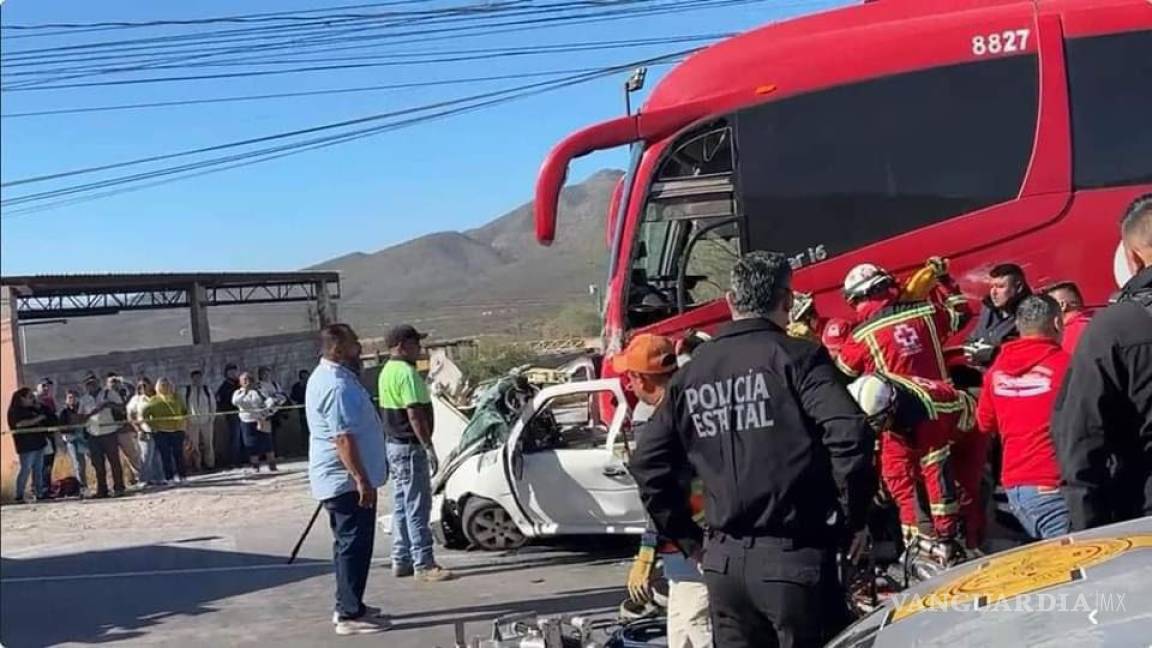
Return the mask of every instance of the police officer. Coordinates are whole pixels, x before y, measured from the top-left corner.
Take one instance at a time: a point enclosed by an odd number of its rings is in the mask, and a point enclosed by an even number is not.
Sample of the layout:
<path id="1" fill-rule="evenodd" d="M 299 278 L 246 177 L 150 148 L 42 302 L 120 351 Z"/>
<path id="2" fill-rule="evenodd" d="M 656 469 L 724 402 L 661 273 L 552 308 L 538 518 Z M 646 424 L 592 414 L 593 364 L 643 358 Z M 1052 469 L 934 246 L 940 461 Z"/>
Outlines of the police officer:
<path id="1" fill-rule="evenodd" d="M 700 560 L 709 594 L 715 643 L 720 648 L 751 646 L 820 646 L 847 622 L 843 592 L 837 580 L 835 554 L 844 538 L 853 538 L 850 554 L 862 547 L 865 511 L 876 485 L 872 463 L 874 433 L 841 382 L 827 352 L 815 343 L 788 337 L 785 331 L 792 299 L 790 267 L 786 255 L 756 251 L 741 258 L 733 269 L 727 298 L 734 321 L 722 327 L 714 339 L 696 349 L 692 360 L 671 381 L 666 396 L 638 440 L 631 466 L 646 507 L 661 534 L 673 540 L 685 555 Z M 707 540 L 693 520 L 680 474 L 689 463 L 704 485 Z"/>

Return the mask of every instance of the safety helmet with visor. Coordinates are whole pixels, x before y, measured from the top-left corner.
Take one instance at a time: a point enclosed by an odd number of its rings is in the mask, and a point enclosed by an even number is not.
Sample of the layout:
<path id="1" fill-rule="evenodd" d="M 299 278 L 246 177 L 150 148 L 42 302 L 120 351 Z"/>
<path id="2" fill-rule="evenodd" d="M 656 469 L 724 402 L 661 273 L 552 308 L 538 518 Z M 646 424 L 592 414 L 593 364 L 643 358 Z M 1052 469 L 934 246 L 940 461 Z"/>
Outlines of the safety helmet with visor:
<path id="1" fill-rule="evenodd" d="M 881 289 L 891 286 L 894 282 L 892 275 L 882 268 L 874 264 L 868 263 L 863 263 L 852 268 L 846 276 L 843 283 L 843 295 L 851 303 L 865 298 Z"/>

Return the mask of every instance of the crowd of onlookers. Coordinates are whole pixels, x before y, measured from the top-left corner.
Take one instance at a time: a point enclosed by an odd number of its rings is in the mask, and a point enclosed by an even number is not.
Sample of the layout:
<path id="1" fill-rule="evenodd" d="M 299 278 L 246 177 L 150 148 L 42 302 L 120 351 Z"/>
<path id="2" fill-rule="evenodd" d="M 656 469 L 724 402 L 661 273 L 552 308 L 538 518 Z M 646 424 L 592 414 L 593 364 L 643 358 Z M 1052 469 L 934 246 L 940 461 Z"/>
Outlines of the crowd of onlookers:
<path id="1" fill-rule="evenodd" d="M 22 387 L 13 392 L 6 417 L 19 458 L 15 497 L 18 503 L 26 501 L 26 488 L 31 484 L 33 497 L 38 500 L 79 495 L 101 498 L 123 495 L 130 486 L 139 489 L 182 484 L 192 472 L 209 472 L 221 468 L 245 468 L 250 472 L 258 472 L 262 460 L 270 471 L 276 472 L 275 438 L 290 410 L 301 405 L 309 372 L 299 371 L 299 381 L 286 392 L 274 378 L 270 367 L 241 373 L 235 364 L 226 365 L 222 382 L 214 391 L 205 382 L 202 370 L 191 370 L 186 384 L 178 385 L 167 376 L 155 380 L 140 375 L 133 385 L 112 371 L 102 379 L 92 372 L 86 376 L 78 388 L 65 389 L 62 402 L 53 379 L 44 377 L 34 388 Z M 227 445 L 218 452 L 215 443 L 215 422 L 222 417 Z M 66 454 L 72 475 L 54 481 L 52 473 Z"/>

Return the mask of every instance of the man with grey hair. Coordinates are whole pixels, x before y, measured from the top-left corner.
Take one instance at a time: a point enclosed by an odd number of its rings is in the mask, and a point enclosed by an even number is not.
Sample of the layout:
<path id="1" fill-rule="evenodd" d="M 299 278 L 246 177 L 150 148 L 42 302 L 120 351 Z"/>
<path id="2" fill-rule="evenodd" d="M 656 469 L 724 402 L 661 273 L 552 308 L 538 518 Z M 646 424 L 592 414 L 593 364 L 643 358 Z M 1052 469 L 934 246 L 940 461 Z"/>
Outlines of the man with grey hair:
<path id="1" fill-rule="evenodd" d="M 1020 338 L 1004 343 L 993 364 L 985 374 L 977 412 L 979 431 L 986 435 L 999 434 L 1002 442 L 1001 482 L 1005 489 L 1013 513 L 1030 537 L 1037 539 L 1057 537 L 1068 532 L 1068 511 L 1060 489 L 1060 469 L 1051 438 L 1050 426 L 1053 403 L 1067 372 L 1070 355 L 1061 347 L 1062 309 L 1056 299 L 1046 294 L 1026 297 L 1017 307 L 1015 321 Z"/>
<path id="2" fill-rule="evenodd" d="M 838 377 L 828 353 L 816 343 L 789 337 L 785 331 L 792 302 L 791 269 L 785 254 L 752 251 L 733 267 L 727 301 L 734 321 L 722 327 L 713 340 L 697 347 L 692 360 L 671 380 L 664 398 L 640 437 L 630 465 L 646 507 L 661 535 L 672 540 L 687 557 L 700 561 L 710 599 L 715 645 L 729 647 L 776 645 L 820 646 L 847 623 L 844 595 L 836 575 L 836 552 L 851 541 L 850 555 L 858 555 L 863 543 L 864 516 L 876 485 L 872 462 L 874 433 Z M 680 476 L 688 468 L 702 480 L 708 533 L 706 541 L 693 518 Z"/>
<path id="3" fill-rule="evenodd" d="M 1137 198 L 1129 207 L 1120 226 L 1126 264 L 1133 275 L 1110 306 L 1097 314 L 1085 331 L 1071 359 L 1071 366 L 1054 408 L 1052 434 L 1061 466 L 1065 496 L 1070 510 L 1072 530 L 1079 530 L 1152 514 L 1152 378 L 1152 278 L 1152 193 Z"/>

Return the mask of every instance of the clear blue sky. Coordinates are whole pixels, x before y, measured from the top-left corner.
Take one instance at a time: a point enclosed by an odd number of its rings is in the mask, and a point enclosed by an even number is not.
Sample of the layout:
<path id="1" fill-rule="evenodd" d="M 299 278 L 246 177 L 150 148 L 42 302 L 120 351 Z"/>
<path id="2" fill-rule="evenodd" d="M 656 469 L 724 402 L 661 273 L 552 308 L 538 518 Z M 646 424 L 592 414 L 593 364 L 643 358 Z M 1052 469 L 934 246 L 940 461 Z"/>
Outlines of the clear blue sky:
<path id="1" fill-rule="evenodd" d="M 622 113 L 622 75 L 322 150 L 49 211 L 7 216 L 1 220 L 0 267 L 3 274 L 139 271 L 291 270 L 356 250 L 370 252 L 429 232 L 478 226 L 529 199 L 537 166 L 550 146 L 573 129 Z M 37 175 L 189 149 L 372 114 L 520 84 L 527 81 L 504 82 L 130 111 L 101 112 L 0 120 L 0 176 L 5 182 Z M 1 93 L 0 112 L 11 113 L 72 107 L 307 90 L 611 65 L 687 47 L 666 44 L 639 48 L 430 65 L 387 67 L 181 83 Z M 741 31 L 786 16 L 819 10 L 835 1 L 771 0 L 761 3 L 598 24 L 464 38 L 402 47 L 403 51 L 502 47 Z M 7 0 L 0 11 L 3 24 L 177 19 L 351 5 L 355 0 L 203 0 L 196 2 Z M 132 33 L 108 32 L 82 36 L 2 40 L 3 53 L 108 38 L 163 34 L 151 28 Z M 576 181 L 602 167 L 623 167 L 625 150 L 597 154 L 576 163 L 569 176 Z M 459 6 L 469 0 L 428 1 L 430 7 Z M 6 189 L 6 198 L 48 185 Z M 649 73 L 649 88 L 668 68 L 655 68 Z"/>

